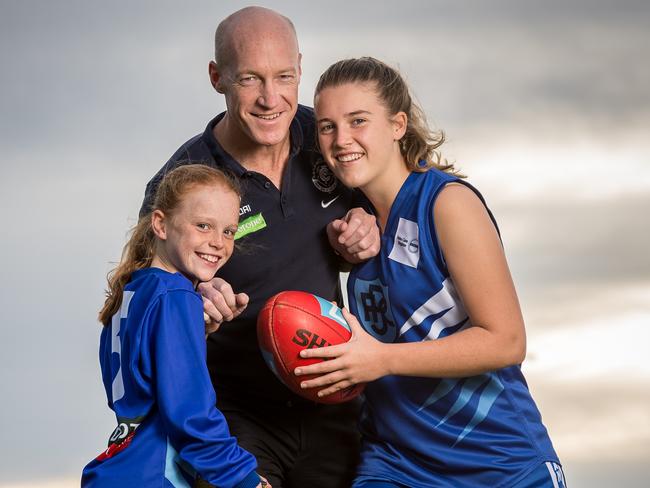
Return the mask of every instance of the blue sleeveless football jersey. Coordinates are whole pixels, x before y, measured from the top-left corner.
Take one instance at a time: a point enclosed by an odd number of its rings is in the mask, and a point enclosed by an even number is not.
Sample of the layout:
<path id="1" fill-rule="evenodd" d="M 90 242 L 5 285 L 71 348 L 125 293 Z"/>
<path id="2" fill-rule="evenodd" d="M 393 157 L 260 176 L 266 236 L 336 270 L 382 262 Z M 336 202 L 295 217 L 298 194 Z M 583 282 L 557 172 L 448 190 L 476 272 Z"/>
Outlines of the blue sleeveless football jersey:
<path id="1" fill-rule="evenodd" d="M 451 487 L 510 486 L 545 461 L 559 462 L 518 365 L 471 377 L 442 379 L 399 376 L 386 376 L 367 385 L 360 425 L 364 440 L 359 475 L 389 479 L 414 488 Z M 360 321 L 366 331 L 382 342 L 397 343 L 437 340 L 470 326 L 468 316 L 451 280 L 434 230 L 433 205 L 440 191 L 447 183 L 461 180 L 433 168 L 425 173 L 411 173 L 394 200 L 382 239 L 380 255 L 352 269 L 348 281 L 348 291 L 351 311 Z"/>
<path id="2" fill-rule="evenodd" d="M 253 488 L 259 484 L 259 476 L 255 473 L 256 461 L 251 454 L 241 448 L 230 434 L 224 417 L 216 407 L 216 397 L 207 372 L 202 299 L 194 290 L 190 281 L 179 273 L 172 274 L 157 268 L 147 268 L 135 272 L 124 290 L 121 306 L 109 325 L 102 330 L 100 344 L 100 359 L 103 381 L 109 405 L 116 415 L 117 426 L 109 440 L 109 447 L 84 468 L 81 487 L 191 487 L 198 476 L 214 486 L 236 488 Z"/>

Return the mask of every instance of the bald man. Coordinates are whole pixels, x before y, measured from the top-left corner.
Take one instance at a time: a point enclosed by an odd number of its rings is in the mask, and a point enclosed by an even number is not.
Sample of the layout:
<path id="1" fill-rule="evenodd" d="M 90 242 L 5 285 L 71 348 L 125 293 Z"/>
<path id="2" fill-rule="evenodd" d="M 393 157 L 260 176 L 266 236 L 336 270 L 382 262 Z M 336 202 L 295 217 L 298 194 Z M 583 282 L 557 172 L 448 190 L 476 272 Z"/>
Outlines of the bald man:
<path id="1" fill-rule="evenodd" d="M 357 195 L 339 184 L 316 150 L 313 110 L 298 104 L 298 89 L 301 73 L 301 56 L 294 26 L 288 18 L 265 8 L 249 7 L 233 13 L 219 24 L 215 37 L 215 60 L 209 63 L 209 77 L 214 88 L 225 97 L 227 111 L 210 120 L 205 131 L 186 142 L 148 184 L 141 214 L 148 212 L 161 176 L 178 165 L 199 162 L 231 171 L 244 187 L 237 238 L 240 248 L 212 282 L 200 285 L 213 330 L 223 321 L 231 321 L 207 339 L 208 365 L 217 395 L 217 402 L 238 442 L 257 457 L 260 472 L 276 488 L 333 488 L 350 486 L 358 456 L 359 438 L 356 427 L 358 408 L 357 402 L 331 406 L 311 403 L 293 394 L 274 376 L 264 362 L 257 345 L 256 318 L 266 299 L 283 290 L 304 290 L 342 304 L 338 279 L 341 256 L 352 264 L 376 255 L 379 249 L 379 233 L 374 218 L 359 208 L 352 208 Z"/>

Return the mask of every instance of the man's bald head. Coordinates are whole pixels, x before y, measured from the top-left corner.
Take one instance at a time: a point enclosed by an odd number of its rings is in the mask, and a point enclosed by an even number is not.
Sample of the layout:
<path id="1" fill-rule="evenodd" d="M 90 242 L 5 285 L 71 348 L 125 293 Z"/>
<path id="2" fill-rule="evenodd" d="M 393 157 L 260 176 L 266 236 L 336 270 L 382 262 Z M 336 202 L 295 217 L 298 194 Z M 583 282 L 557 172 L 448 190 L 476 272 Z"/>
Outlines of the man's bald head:
<path id="1" fill-rule="evenodd" d="M 281 39 L 286 39 L 288 44 L 295 49 L 296 55 L 299 51 L 296 30 L 290 19 L 268 8 L 252 6 L 237 11 L 225 18 L 218 26 L 215 33 L 215 62 L 220 71 L 229 66 L 236 51 L 235 47 L 243 43 L 253 35 L 261 41 L 266 38 Z"/>

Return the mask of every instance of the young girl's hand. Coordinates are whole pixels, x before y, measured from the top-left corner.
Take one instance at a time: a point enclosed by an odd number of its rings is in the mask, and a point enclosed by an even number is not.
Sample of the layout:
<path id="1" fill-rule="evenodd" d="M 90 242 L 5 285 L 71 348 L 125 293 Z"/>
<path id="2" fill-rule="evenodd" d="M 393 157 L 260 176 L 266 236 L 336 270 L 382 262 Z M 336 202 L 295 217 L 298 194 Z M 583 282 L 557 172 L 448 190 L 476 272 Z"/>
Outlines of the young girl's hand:
<path id="1" fill-rule="evenodd" d="M 385 359 L 388 345 L 377 340 L 367 333 L 353 315 L 343 308 L 342 312 L 345 319 L 352 329 L 352 336 L 347 343 L 321 348 L 305 349 L 300 352 L 301 358 L 322 358 L 328 360 L 315 364 L 296 368 L 294 372 L 297 376 L 308 375 L 321 375 L 315 378 L 301 382 L 301 388 L 327 387 L 318 392 L 319 397 L 326 396 L 359 383 L 369 382 L 388 374 Z"/>

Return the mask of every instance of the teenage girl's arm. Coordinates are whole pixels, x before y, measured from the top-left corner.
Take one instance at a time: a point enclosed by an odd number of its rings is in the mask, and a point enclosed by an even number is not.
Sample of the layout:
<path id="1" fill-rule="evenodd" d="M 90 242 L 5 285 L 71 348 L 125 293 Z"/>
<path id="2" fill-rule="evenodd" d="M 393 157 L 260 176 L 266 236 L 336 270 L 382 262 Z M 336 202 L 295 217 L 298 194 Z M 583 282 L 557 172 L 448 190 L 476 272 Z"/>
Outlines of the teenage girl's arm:
<path id="1" fill-rule="evenodd" d="M 360 382 L 367 382 L 388 375 L 439 377 L 464 377 L 491 371 L 522 362 L 525 355 L 525 333 L 523 320 L 517 297 L 498 234 L 483 204 L 471 190 L 461 184 L 450 184 L 442 190 L 434 205 L 434 220 L 437 234 L 451 277 L 468 313 L 472 326 L 441 339 L 413 343 L 383 344 L 367 334 L 352 315 L 343 311 L 354 332 L 349 343 L 324 348 L 304 350 L 300 356 L 332 358 L 328 361 L 296 369 L 296 375 L 320 374 L 323 375 L 303 383 L 303 388 L 326 387 L 321 393 L 326 395 Z"/>

